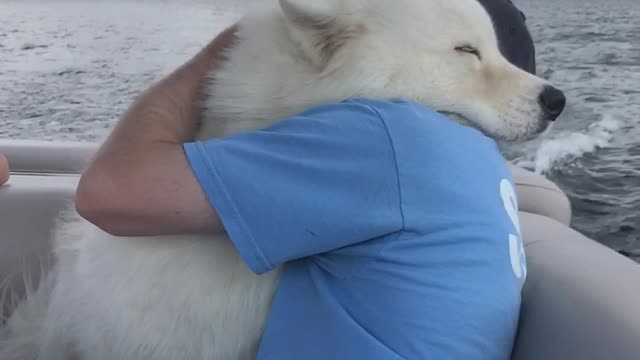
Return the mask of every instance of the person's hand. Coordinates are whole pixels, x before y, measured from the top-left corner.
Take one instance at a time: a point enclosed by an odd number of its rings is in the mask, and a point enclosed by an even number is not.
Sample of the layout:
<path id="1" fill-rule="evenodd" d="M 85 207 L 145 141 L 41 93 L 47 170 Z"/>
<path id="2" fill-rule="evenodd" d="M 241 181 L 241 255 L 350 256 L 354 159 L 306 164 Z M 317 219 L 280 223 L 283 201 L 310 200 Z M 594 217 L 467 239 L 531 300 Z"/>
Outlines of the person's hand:
<path id="1" fill-rule="evenodd" d="M 8 161 L 4 155 L 0 153 L 0 187 L 4 184 L 9 180 L 10 174 Z"/>
<path id="2" fill-rule="evenodd" d="M 224 57 L 224 51 L 230 48 L 237 39 L 238 24 L 234 24 L 227 28 L 219 34 L 203 48 L 203 50 L 192 59 L 192 62 L 204 62 L 207 71 L 211 71 L 213 66 Z"/>
<path id="3" fill-rule="evenodd" d="M 122 117 L 81 177 L 76 194 L 76 209 L 81 216 L 108 233 L 120 236 L 145 236 L 200 232 L 219 232 L 224 230 L 221 221 L 209 203 L 190 166 L 182 145 L 192 140 L 198 128 L 201 113 L 199 106 L 207 76 L 220 64 L 226 49 L 234 44 L 236 29 L 235 24 L 221 33 L 189 61 L 150 88 L 135 101 Z"/>

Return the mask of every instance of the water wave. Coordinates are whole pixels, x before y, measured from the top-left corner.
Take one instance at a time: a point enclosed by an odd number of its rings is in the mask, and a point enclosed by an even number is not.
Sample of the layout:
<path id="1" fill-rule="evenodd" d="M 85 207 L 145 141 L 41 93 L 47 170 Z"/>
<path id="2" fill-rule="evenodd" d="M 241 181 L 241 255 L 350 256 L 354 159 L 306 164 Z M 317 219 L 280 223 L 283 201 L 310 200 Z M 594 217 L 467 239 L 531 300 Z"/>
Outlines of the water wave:
<path id="1" fill-rule="evenodd" d="M 564 131 L 542 138 L 534 151 L 529 151 L 513 159 L 514 163 L 519 166 L 530 169 L 539 174 L 544 174 L 551 170 L 558 163 L 570 161 L 588 154 L 595 152 L 599 149 L 608 147 L 612 145 L 615 133 L 622 128 L 625 122 L 618 116 L 613 113 L 607 113 L 602 115 L 602 119 L 592 124 L 588 128 L 583 131 Z"/>

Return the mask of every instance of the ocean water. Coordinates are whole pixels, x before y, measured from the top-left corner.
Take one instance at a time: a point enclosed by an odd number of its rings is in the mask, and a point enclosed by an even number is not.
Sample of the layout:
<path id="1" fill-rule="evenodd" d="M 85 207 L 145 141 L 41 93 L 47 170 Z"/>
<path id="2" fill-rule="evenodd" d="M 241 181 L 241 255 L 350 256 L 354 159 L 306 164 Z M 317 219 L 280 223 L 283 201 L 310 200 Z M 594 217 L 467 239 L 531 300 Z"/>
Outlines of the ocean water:
<path id="1" fill-rule="evenodd" d="M 534 141 L 510 147 L 505 153 L 518 164 L 544 174 L 562 188 L 570 197 L 573 207 L 573 227 L 593 238 L 640 261 L 640 0 L 521 0 L 516 2 L 525 12 L 537 48 L 538 73 L 564 89 L 568 98 L 568 108 L 549 133 Z"/>
<path id="2" fill-rule="evenodd" d="M 262 0 L 139 0 L 85 1 L 61 0 L 0 0 L 0 138 L 95 141 L 102 138 L 136 93 L 186 60 L 218 31 L 238 17 L 247 5 Z M 640 261 L 640 0 L 515 0 L 525 13 L 537 47 L 539 74 L 552 81 L 568 94 L 568 109 L 549 131 L 534 141 L 503 146 L 506 156 L 522 166 L 544 174 L 559 185 L 571 197 L 574 214 L 573 227 L 591 237 Z"/>

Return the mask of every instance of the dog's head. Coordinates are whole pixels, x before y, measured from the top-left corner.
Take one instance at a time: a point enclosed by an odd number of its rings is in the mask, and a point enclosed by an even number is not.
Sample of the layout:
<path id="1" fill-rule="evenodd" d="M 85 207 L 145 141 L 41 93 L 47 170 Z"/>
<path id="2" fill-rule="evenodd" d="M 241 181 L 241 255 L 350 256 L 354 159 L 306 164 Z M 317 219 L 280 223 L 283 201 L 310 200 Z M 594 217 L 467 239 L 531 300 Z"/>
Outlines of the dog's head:
<path id="1" fill-rule="evenodd" d="M 354 96 L 385 98 L 402 98 L 416 101 L 479 129 L 490 136 L 500 139 L 517 139 L 530 137 L 543 131 L 564 110 L 565 98 L 562 92 L 543 80 L 517 68 L 506 60 L 500 52 L 491 19 L 482 6 L 474 0 L 279 0 L 290 37 L 310 64 L 317 70 L 322 83 L 349 87 Z"/>

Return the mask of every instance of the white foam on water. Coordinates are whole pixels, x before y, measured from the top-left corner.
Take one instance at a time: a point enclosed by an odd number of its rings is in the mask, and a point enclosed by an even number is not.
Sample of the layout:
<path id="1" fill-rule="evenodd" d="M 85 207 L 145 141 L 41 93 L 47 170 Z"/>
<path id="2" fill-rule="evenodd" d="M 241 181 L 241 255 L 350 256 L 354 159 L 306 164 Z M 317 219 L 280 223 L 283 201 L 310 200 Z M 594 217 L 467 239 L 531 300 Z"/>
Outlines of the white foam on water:
<path id="1" fill-rule="evenodd" d="M 542 139 L 537 144 L 537 148 L 533 149 L 525 154 L 513 160 L 516 165 L 531 169 L 535 172 L 541 174 L 548 172 L 551 169 L 559 162 L 573 160 L 594 152 L 598 149 L 605 148 L 611 146 L 614 134 L 625 124 L 619 117 L 612 113 L 605 113 L 600 120 L 592 124 L 586 130 L 575 132 L 569 132 L 565 131 L 556 133 Z"/>

